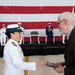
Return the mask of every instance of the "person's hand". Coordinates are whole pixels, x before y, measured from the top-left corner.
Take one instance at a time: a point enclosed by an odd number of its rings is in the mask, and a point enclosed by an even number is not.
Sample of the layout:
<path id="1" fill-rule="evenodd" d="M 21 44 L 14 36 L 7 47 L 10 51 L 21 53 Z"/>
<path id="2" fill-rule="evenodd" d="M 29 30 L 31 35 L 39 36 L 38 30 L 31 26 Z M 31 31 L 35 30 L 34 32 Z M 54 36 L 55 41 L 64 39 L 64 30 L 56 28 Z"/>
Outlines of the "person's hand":
<path id="1" fill-rule="evenodd" d="M 47 61 L 46 64 L 46 66 L 54 68 L 60 67 L 58 65 L 52 62 Z"/>
<path id="2" fill-rule="evenodd" d="M 62 73 L 62 70 L 63 66 L 59 65 L 59 67 L 53 69 L 56 70 L 56 72 L 61 73 Z"/>
<path id="3" fill-rule="evenodd" d="M 39 61 L 37 61 L 36 64 L 38 66 L 45 66 L 45 64 L 46 66 L 45 61 L 41 60 Z"/>
<path id="4" fill-rule="evenodd" d="M 57 65 L 60 66 L 58 65 L 64 66 L 66 64 L 63 62 L 59 62 L 55 64 Z"/>

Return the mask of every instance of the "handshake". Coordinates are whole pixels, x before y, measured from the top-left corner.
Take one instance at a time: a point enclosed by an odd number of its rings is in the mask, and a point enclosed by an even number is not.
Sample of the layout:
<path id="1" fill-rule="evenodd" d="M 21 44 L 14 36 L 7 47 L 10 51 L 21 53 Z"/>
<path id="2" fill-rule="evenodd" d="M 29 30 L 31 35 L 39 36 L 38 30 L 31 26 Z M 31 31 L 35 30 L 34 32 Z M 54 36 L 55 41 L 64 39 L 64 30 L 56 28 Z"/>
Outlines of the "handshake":
<path id="1" fill-rule="evenodd" d="M 59 66 L 54 63 L 47 61 L 48 62 L 40 61 L 39 61 L 35 63 L 37 64 L 35 65 L 40 66 L 45 66 L 53 68 L 57 68 Z"/>

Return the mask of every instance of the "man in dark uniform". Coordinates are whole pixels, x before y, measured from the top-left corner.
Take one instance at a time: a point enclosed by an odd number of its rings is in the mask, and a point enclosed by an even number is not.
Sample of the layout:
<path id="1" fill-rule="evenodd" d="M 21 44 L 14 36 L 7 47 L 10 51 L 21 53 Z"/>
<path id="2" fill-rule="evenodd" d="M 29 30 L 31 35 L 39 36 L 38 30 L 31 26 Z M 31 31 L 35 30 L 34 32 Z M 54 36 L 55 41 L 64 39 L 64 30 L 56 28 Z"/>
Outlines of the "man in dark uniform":
<path id="1" fill-rule="evenodd" d="M 53 26 L 52 28 L 51 23 L 48 23 L 48 26 L 46 28 L 46 34 L 48 38 L 50 44 L 51 43 L 53 42 Z"/>

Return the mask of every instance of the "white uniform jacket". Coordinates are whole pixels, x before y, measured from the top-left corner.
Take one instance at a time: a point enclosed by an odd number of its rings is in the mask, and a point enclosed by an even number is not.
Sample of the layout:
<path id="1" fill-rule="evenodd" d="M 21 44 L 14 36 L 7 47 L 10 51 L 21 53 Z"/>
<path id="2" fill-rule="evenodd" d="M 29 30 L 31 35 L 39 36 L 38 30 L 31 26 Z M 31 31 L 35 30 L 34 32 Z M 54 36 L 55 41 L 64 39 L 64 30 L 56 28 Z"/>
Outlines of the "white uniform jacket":
<path id="1" fill-rule="evenodd" d="M 1 28 L 1 31 L 0 29 L 1 36 L 6 37 L 5 31 L 6 33 L 6 28 Z"/>
<path id="2" fill-rule="evenodd" d="M 11 39 L 9 39 L 4 48 L 4 57 L 3 57 L 5 61 L 4 69 L 3 74 L 4 75 L 24 75 L 24 71 L 22 70 L 36 70 L 36 63 L 34 62 L 24 62 L 24 58 L 23 53 L 21 48 L 16 41 L 15 41 Z"/>

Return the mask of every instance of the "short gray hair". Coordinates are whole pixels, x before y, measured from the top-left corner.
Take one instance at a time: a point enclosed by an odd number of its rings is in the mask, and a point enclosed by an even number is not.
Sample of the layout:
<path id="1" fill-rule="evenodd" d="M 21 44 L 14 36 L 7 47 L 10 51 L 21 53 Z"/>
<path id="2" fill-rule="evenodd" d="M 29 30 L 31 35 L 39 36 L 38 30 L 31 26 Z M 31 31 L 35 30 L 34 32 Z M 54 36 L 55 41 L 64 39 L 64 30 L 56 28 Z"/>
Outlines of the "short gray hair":
<path id="1" fill-rule="evenodd" d="M 69 23 L 75 25 L 75 15 L 74 17 L 73 13 L 69 12 L 64 12 L 57 18 L 62 21 L 63 20 L 65 19 L 69 21 Z"/>

